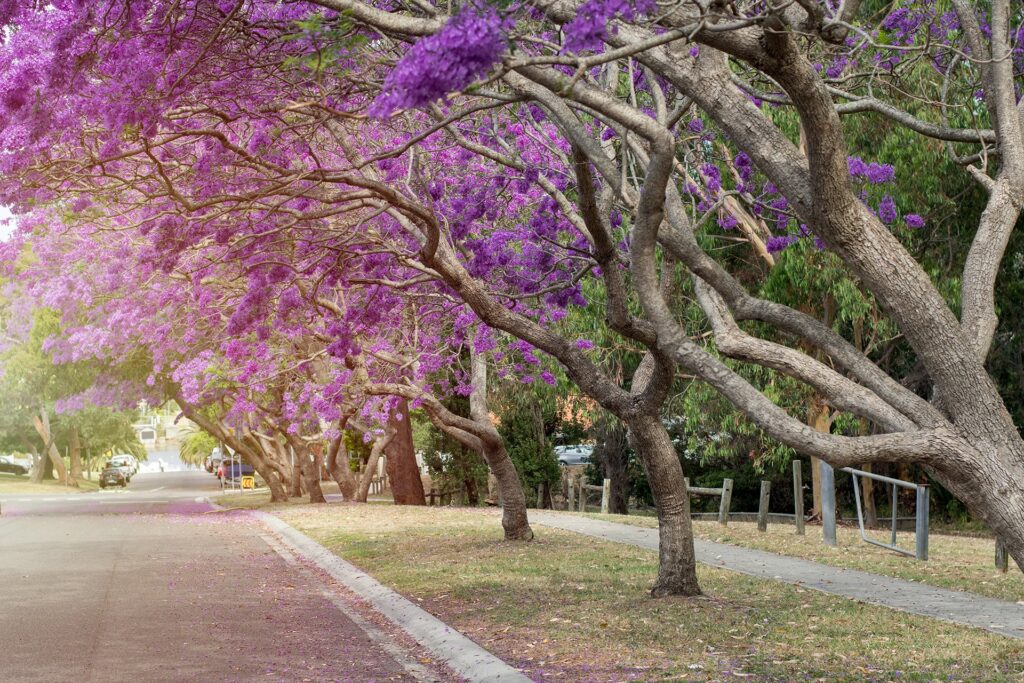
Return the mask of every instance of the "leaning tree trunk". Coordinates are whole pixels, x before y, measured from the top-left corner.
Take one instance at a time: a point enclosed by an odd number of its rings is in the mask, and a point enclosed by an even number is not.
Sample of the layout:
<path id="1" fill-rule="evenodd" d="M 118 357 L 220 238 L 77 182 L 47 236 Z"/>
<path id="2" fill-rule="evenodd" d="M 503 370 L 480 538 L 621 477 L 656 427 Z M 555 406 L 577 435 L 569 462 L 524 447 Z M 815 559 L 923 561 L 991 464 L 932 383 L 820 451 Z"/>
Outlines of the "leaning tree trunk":
<path id="1" fill-rule="evenodd" d="M 364 503 L 368 502 L 369 489 L 373 478 L 378 469 L 380 458 L 397 434 L 397 429 L 389 423 L 383 433 L 375 438 L 371 447 L 371 451 L 360 479 L 355 501 Z"/>
<path id="2" fill-rule="evenodd" d="M 44 407 L 40 404 L 38 412 L 33 418 L 34 426 L 44 444 L 44 457 L 48 456 L 52 464 L 58 475 L 57 479 L 62 483 L 67 483 L 67 469 L 52 438 L 48 413 Z"/>
<path id="3" fill-rule="evenodd" d="M 643 464 L 651 487 L 659 519 L 659 563 L 658 576 L 650 593 L 655 597 L 674 595 L 695 596 L 701 593 L 696 573 L 694 548 L 689 497 L 681 465 L 670 438 L 657 415 L 638 415 L 628 421 L 630 443 Z"/>
<path id="4" fill-rule="evenodd" d="M 39 483 L 46 478 L 52 479 L 52 463 L 48 457 L 42 457 L 34 443 L 27 442 L 27 450 L 33 455 L 33 466 L 30 475 L 30 481 L 34 483 Z"/>
<path id="5" fill-rule="evenodd" d="M 287 480 L 282 477 L 282 471 L 283 467 L 273 449 L 274 444 L 249 434 L 244 440 L 230 445 L 246 457 L 266 483 L 271 492 L 271 502 L 287 502 Z"/>
<path id="6" fill-rule="evenodd" d="M 471 349 L 471 374 L 473 390 L 470 396 L 470 409 L 471 419 L 481 427 L 487 436 L 480 438 L 482 455 L 495 479 L 498 496 L 503 510 L 502 523 L 506 540 L 532 540 L 534 535 L 529 524 L 525 496 L 521 480 L 498 432 L 491 421 L 487 400 L 487 362 L 485 356 L 476 352 Z"/>
<path id="7" fill-rule="evenodd" d="M 422 481 L 416 460 L 412 438 L 411 421 L 407 400 L 401 399 L 389 419 L 389 424 L 395 428 L 396 433 L 386 449 L 386 467 L 395 503 L 401 505 L 426 505 L 426 499 Z M 401 419 L 397 419 L 397 413 L 401 413 Z"/>
<path id="8" fill-rule="evenodd" d="M 358 483 L 349 465 L 349 455 L 344 442 L 345 434 L 343 430 L 336 439 L 332 442 L 328 451 L 326 466 L 328 472 L 337 485 L 344 501 L 354 501 L 358 490 Z"/>
<path id="9" fill-rule="evenodd" d="M 494 435 L 498 438 L 483 441 L 483 455 L 496 479 L 502 507 L 502 523 L 506 540 L 532 540 L 534 536 L 528 520 L 526 500 L 519 475 L 500 438 Z"/>
<path id="10" fill-rule="evenodd" d="M 243 440 L 236 439 L 232 437 L 228 438 L 228 430 L 222 430 L 217 436 L 233 449 L 244 456 L 267 485 L 271 493 L 271 502 L 288 502 L 287 491 L 281 479 L 273 462 L 274 458 L 273 454 L 264 449 L 257 438 L 251 435 Z"/>

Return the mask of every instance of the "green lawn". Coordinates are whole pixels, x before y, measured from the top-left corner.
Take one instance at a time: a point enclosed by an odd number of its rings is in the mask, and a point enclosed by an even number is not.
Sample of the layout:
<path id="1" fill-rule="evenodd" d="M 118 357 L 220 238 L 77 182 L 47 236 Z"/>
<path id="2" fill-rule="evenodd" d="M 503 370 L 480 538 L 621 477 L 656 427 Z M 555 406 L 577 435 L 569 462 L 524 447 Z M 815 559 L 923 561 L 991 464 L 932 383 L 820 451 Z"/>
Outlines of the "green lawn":
<path id="1" fill-rule="evenodd" d="M 821 526 L 806 526 L 806 536 L 797 536 L 793 525 L 769 525 L 767 532 L 758 532 L 755 523 L 731 522 L 726 528 L 713 521 L 694 521 L 694 533 L 698 537 L 812 560 L 838 567 L 857 569 L 920 582 L 949 589 L 968 591 L 1008 601 L 1024 600 L 1024 574 L 1010 561 L 1011 570 L 1004 574 L 997 571 L 994 565 L 994 542 L 991 538 L 929 533 L 929 561 L 923 562 L 862 542 L 857 528 L 840 526 L 837 530 L 837 547 L 826 546 L 822 541 Z M 657 527 L 657 520 L 651 517 L 589 514 L 593 518 L 652 528 Z M 913 550 L 913 533 L 899 531 L 902 546 Z M 872 535 L 879 540 L 888 541 L 887 532 L 877 531 Z"/>
<path id="2" fill-rule="evenodd" d="M 698 568 L 706 597 L 651 600 L 646 593 L 656 574 L 656 553 L 538 526 L 534 543 L 502 542 L 498 515 L 493 511 L 450 508 L 419 508 L 376 505 L 279 505 L 268 509 L 449 623 L 540 681 L 642 681 L 799 680 L 1019 681 L 1024 674 L 1024 643 L 1001 636 L 705 566 Z"/>
<path id="3" fill-rule="evenodd" d="M 81 480 L 79 488 L 68 487 L 52 482 L 35 483 L 31 482 L 28 475 L 14 475 L 3 473 L 0 477 L 0 495 L 9 494 L 55 494 L 78 493 L 97 490 L 99 488 L 96 480 Z"/>

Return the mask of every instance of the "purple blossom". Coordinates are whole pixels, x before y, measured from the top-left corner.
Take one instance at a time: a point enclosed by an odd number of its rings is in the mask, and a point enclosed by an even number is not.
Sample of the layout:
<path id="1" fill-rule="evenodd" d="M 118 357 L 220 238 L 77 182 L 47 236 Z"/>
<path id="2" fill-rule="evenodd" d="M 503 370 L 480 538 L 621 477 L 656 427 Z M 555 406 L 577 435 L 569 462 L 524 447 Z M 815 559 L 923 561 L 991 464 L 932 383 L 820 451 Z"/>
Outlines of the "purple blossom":
<path id="1" fill-rule="evenodd" d="M 503 21 L 493 8 L 482 6 L 463 9 L 435 34 L 424 38 L 415 43 L 386 78 L 381 92 L 369 108 L 370 115 L 384 119 L 399 109 L 421 107 L 450 93 L 465 88 L 487 73 L 499 62 L 507 47 Z"/>
<path id="2" fill-rule="evenodd" d="M 704 125 L 703 121 L 699 118 L 695 118 L 690 120 L 687 127 L 690 132 L 695 133 L 701 133 L 704 129 Z"/>
<path id="3" fill-rule="evenodd" d="M 599 51 L 608 35 L 608 23 L 619 17 L 631 22 L 639 14 L 651 12 L 657 7 L 654 0 L 589 0 L 578 7 L 575 18 L 564 25 L 565 41 L 565 49 L 570 52 Z"/>
<path id="4" fill-rule="evenodd" d="M 705 185 L 709 192 L 713 194 L 717 193 L 721 188 L 721 174 L 719 169 L 714 164 L 704 164 L 700 167 L 700 171 L 705 177 Z"/>
<path id="5" fill-rule="evenodd" d="M 895 177 L 894 166 L 887 164 L 880 164 L 873 161 L 868 167 L 866 173 L 866 177 L 869 182 L 873 184 L 881 184 L 894 181 Z"/>
<path id="6" fill-rule="evenodd" d="M 894 200 L 891 195 L 886 194 L 879 205 L 878 215 L 884 224 L 891 224 L 897 219 L 897 212 Z"/>
<path id="7" fill-rule="evenodd" d="M 917 229 L 923 228 L 925 225 L 925 221 L 919 214 L 908 214 L 904 216 L 904 220 L 908 228 Z"/>
<path id="8" fill-rule="evenodd" d="M 774 236 L 768 239 L 765 244 L 766 249 L 772 254 L 776 254 L 784 250 L 799 240 L 799 236 L 793 235 L 786 235 L 784 236 Z"/>

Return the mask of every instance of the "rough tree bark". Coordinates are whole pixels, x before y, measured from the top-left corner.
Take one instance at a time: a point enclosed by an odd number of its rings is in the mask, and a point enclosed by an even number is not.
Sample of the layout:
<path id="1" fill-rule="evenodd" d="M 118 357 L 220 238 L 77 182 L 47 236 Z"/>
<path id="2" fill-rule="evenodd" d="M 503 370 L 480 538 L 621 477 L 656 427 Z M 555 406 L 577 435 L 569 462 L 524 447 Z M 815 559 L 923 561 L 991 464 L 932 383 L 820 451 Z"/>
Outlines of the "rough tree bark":
<path id="1" fill-rule="evenodd" d="M 350 458 L 344 441 L 345 437 L 345 424 L 342 423 L 339 430 L 339 435 L 332 441 L 328 450 L 326 465 L 328 472 L 338 486 L 344 501 L 351 501 L 355 500 L 358 484 L 349 464 Z"/>
<path id="2" fill-rule="evenodd" d="M 817 431 L 825 433 L 830 432 L 829 408 L 823 397 L 817 393 L 812 396 L 808 413 L 808 425 Z M 811 518 L 820 518 L 822 501 L 820 459 L 811 455 L 810 462 L 812 481 L 812 503 Z"/>
<path id="3" fill-rule="evenodd" d="M 33 466 L 30 475 L 30 480 L 34 483 L 39 483 L 46 479 L 53 479 L 53 470 L 52 461 L 47 457 L 43 457 L 34 443 L 29 442 L 26 449 L 33 455 Z"/>
<path id="4" fill-rule="evenodd" d="M 56 472 L 56 479 L 62 484 L 67 483 L 67 469 L 53 439 L 51 432 L 48 414 L 44 406 L 40 405 L 37 412 L 33 417 L 34 426 L 44 445 L 44 457 L 48 456 L 49 460 L 52 464 L 53 468 Z M 44 478 L 46 474 L 45 467 L 42 474 Z"/>
<path id="5" fill-rule="evenodd" d="M 364 503 L 368 501 L 369 489 L 373 478 L 376 474 L 381 457 L 399 432 L 395 425 L 389 423 L 380 434 L 376 435 L 372 442 L 371 451 L 360 479 L 356 496 L 356 501 Z M 422 484 L 420 490 L 422 491 Z"/>
<path id="6" fill-rule="evenodd" d="M 689 496 L 675 449 L 658 416 L 642 414 L 628 421 L 630 442 L 642 462 L 652 489 L 659 521 L 659 569 L 657 581 L 650 592 L 656 597 L 670 595 L 699 595 L 701 592 L 696 573 Z"/>
<path id="7" fill-rule="evenodd" d="M 79 432 L 77 426 L 71 426 L 68 434 L 69 444 L 69 459 L 70 463 L 69 482 L 69 486 L 79 487 L 79 482 L 82 478 L 81 442 Z"/>
<path id="8" fill-rule="evenodd" d="M 287 433 L 286 437 L 293 451 L 299 476 L 295 479 L 300 479 L 309 495 L 309 503 L 322 503 L 326 502 L 320 483 L 320 462 L 310 445 L 295 435 Z"/>
<path id="9" fill-rule="evenodd" d="M 600 464 L 605 477 L 611 480 L 610 512 L 614 514 L 628 514 L 629 483 L 628 472 L 628 442 L 625 428 L 619 420 L 610 417 L 602 419 L 598 430 L 597 441 L 594 452 L 594 460 Z"/>
<path id="10" fill-rule="evenodd" d="M 426 499 L 420 474 L 416 461 L 412 437 L 411 422 L 407 400 L 402 399 L 389 418 L 389 425 L 397 431 L 385 450 L 387 471 L 395 503 L 401 505 L 426 505 Z"/>
<path id="11" fill-rule="evenodd" d="M 224 428 L 218 420 L 211 419 L 195 406 L 187 402 L 179 393 L 175 394 L 176 401 L 185 416 L 217 439 L 245 457 L 264 480 L 270 489 L 272 502 L 288 502 L 287 490 L 274 465 L 270 463 L 271 457 L 265 454 L 255 435 L 249 434 L 241 439 L 237 438 L 232 431 Z"/>

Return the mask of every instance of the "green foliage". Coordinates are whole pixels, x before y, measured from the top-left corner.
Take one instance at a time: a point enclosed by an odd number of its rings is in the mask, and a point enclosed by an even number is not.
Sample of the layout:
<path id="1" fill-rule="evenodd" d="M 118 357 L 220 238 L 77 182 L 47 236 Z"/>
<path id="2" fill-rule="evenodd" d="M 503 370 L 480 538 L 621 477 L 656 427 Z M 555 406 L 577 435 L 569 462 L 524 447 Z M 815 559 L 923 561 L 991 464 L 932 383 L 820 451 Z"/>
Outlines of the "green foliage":
<path id="1" fill-rule="evenodd" d="M 188 433 L 181 441 L 179 451 L 179 456 L 182 461 L 190 465 L 198 467 L 202 466 L 205 459 L 219 444 L 217 439 L 202 429 L 197 428 Z"/>
<path id="2" fill-rule="evenodd" d="M 552 438 L 560 425 L 556 402 L 550 392 L 510 392 L 505 392 L 505 399 L 499 407 L 500 426 L 499 431 L 510 457 L 515 465 L 529 498 L 531 492 L 535 492 L 538 485 L 543 483 L 556 484 L 561 478 L 560 466 L 555 458 Z"/>
<path id="3" fill-rule="evenodd" d="M 434 426 L 424 417 L 414 413 L 413 431 L 415 448 L 423 453 L 424 461 L 428 468 L 433 488 L 441 492 L 458 493 L 457 499 L 463 504 L 474 505 L 479 504 L 481 491 L 486 491 L 488 468 L 481 455 L 470 449 Z M 455 414 L 467 416 L 469 412 L 468 399 L 456 396 L 445 401 L 445 406 Z"/>

